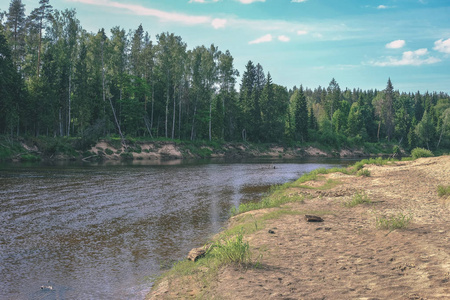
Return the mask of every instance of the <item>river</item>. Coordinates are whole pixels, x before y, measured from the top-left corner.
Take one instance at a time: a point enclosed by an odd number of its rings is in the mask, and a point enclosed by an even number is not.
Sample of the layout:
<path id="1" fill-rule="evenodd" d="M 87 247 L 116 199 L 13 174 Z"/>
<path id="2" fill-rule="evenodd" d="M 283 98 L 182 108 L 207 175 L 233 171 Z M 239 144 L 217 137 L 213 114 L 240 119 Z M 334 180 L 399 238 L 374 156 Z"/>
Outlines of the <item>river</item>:
<path id="1" fill-rule="evenodd" d="M 183 258 L 191 248 L 201 246 L 214 234 L 220 231 L 226 223 L 230 209 L 246 201 L 252 201 L 271 185 L 295 180 L 303 174 L 317 168 L 348 164 L 349 161 L 332 160 L 288 161 L 253 160 L 245 162 L 187 162 L 175 161 L 158 164 L 145 163 L 88 165 L 76 164 L 44 165 L 0 164 L 0 299 L 143 299 L 148 292 L 155 277 L 174 262 Z"/>

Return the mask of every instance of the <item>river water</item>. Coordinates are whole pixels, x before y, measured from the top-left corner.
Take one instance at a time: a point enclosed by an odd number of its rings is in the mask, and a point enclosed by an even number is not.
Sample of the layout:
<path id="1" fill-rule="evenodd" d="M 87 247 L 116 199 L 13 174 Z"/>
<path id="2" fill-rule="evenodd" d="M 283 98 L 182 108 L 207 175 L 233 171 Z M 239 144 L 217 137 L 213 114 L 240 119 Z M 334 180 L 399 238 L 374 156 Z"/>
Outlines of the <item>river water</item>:
<path id="1" fill-rule="evenodd" d="M 0 165 L 0 299 L 143 299 L 150 288 L 155 277 L 174 262 L 183 258 L 191 248 L 201 246 L 225 225 L 231 208 L 260 196 L 269 186 L 295 180 L 303 174 L 317 168 L 348 164 L 348 161 L 317 160 L 313 161 L 259 161 L 246 162 L 172 162 L 158 165 L 140 164 L 81 165 L 77 164 L 51 165 L 23 165 L 14 164 Z"/>

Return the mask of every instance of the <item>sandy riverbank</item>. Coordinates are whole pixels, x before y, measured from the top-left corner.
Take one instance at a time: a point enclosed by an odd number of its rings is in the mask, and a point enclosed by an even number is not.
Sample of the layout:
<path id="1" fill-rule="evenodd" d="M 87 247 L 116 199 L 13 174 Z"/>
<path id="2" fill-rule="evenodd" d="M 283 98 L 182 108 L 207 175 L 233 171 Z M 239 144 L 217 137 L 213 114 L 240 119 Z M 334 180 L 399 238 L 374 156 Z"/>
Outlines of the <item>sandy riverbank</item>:
<path id="1" fill-rule="evenodd" d="M 204 158 L 205 156 L 211 158 L 239 158 L 256 157 L 291 158 L 314 157 L 331 157 L 350 158 L 367 157 L 371 155 L 360 149 L 342 149 L 338 151 L 327 152 L 312 146 L 302 147 L 284 148 L 277 145 L 268 146 L 263 148 L 259 148 L 250 144 L 237 143 L 235 144 L 224 144 L 218 149 L 206 146 L 194 148 L 172 142 L 140 142 L 130 149 L 126 149 L 122 146 L 112 145 L 106 141 L 101 140 L 89 150 L 90 154 L 88 159 L 92 159 L 96 157 L 100 157 L 105 160 L 119 160 L 123 159 L 146 160 L 188 159 L 193 158 Z M 125 152 L 128 155 L 124 156 Z M 201 155 L 197 152 L 201 152 Z"/>
<path id="2" fill-rule="evenodd" d="M 381 166 L 369 165 L 365 166 L 372 176 L 357 176 L 332 173 L 300 186 L 295 184 L 285 191 L 287 195 L 304 197 L 303 203 L 286 204 L 281 208 L 253 211 L 235 217 L 229 221 L 234 224 L 248 215 L 260 216 L 281 209 L 291 211 L 278 218 L 266 220 L 260 230 L 245 236 L 255 257 L 262 254 L 259 268 L 247 268 L 228 266 L 220 269 L 215 279 L 207 284 L 197 281 L 195 276 L 184 278 L 166 278 L 153 288 L 149 298 L 154 299 L 200 298 L 207 299 L 450 299 L 450 200 L 448 196 L 438 197 L 437 186 L 450 186 L 450 155 L 433 158 L 423 158 L 409 162 L 402 162 Z M 377 219 L 401 214 L 412 217 L 411 223 L 404 229 L 389 230 L 377 228 Z M 351 200 L 358 193 L 364 193 L 373 203 L 347 207 L 343 203 Z M 307 223 L 302 216 L 309 212 L 321 212 L 324 223 Z M 326 182 L 334 182 L 327 188 L 322 188 Z"/>

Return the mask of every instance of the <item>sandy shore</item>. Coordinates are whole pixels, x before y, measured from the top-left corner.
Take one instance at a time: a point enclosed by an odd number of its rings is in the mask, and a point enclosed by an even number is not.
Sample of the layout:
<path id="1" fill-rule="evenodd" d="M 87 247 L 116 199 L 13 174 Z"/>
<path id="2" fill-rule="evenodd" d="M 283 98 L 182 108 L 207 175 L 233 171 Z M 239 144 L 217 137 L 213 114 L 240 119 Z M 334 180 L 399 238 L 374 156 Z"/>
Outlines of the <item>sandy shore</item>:
<path id="1" fill-rule="evenodd" d="M 255 258 L 262 255 L 259 267 L 246 268 L 230 266 L 220 269 L 214 281 L 206 285 L 193 279 L 187 281 L 180 278 L 166 278 L 156 285 L 148 298 L 157 299 L 200 298 L 205 299 L 450 299 L 450 198 L 438 197 L 437 185 L 450 185 L 450 155 L 433 158 L 424 158 L 409 162 L 400 162 L 384 166 L 366 165 L 372 176 L 357 176 L 334 173 L 325 175 L 318 180 L 306 183 L 310 187 L 295 185 L 286 190 L 287 195 L 304 197 L 304 203 L 285 204 L 282 208 L 246 212 L 256 217 L 281 209 L 291 211 L 278 218 L 265 221 L 263 228 L 245 237 Z M 390 230 L 377 228 L 377 220 L 404 215 L 413 219 L 405 229 Z M 351 200 L 357 193 L 366 195 L 373 203 L 347 207 L 342 204 Z M 325 222 L 308 224 L 303 215 L 310 212 L 320 213 Z M 240 215 L 229 221 L 233 224 L 244 217 Z M 335 183 L 329 188 L 323 188 L 326 181 Z"/>

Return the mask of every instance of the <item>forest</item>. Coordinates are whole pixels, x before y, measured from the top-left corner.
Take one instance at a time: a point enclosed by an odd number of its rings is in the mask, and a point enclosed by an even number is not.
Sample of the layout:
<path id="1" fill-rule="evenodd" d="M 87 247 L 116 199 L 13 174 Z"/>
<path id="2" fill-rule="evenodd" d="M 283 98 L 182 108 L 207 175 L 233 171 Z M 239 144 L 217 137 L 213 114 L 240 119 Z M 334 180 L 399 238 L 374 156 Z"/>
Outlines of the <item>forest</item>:
<path id="1" fill-rule="evenodd" d="M 235 67 L 232 53 L 213 44 L 189 48 L 182 38 L 173 33 L 162 32 L 152 39 L 142 26 L 128 31 L 118 26 L 109 30 L 99 29 L 97 33 L 85 31 L 72 8 L 61 11 L 52 8 L 48 0 L 39 0 L 39 6 L 27 16 L 22 0 L 12 0 L 7 11 L 1 12 L 0 19 L 0 134 L 9 137 L 28 136 L 69 137 L 79 141 L 81 149 L 101 137 L 120 137 L 123 141 L 126 137 L 194 141 L 273 143 L 288 145 L 301 145 L 305 143 L 316 143 L 333 147 L 371 143 L 392 142 L 408 150 L 419 146 L 431 150 L 450 149 L 450 96 L 444 92 L 408 93 L 396 91 L 389 77 L 384 90 L 342 89 L 333 77 L 327 87 L 308 88 L 301 85 L 290 88 L 274 83 L 269 71 L 265 72 L 261 64 L 249 61 L 241 75 Z"/>

